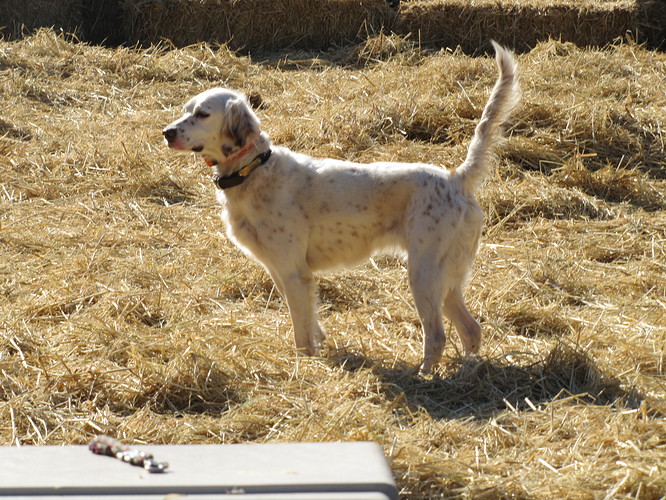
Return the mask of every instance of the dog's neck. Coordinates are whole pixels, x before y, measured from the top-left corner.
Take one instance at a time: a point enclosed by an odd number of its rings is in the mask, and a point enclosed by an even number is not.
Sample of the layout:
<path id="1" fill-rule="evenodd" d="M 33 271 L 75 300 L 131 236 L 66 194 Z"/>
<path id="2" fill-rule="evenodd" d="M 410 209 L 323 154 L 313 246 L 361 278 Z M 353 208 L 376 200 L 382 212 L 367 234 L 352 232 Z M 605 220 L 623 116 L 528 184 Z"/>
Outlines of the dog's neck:
<path id="1" fill-rule="evenodd" d="M 258 167 L 262 165 L 267 161 L 271 154 L 271 143 L 266 134 L 260 132 L 254 140 L 248 140 L 244 146 L 225 157 L 223 161 L 215 165 L 215 170 L 214 181 L 217 187 L 221 189 L 226 189 L 240 184 Z"/>
<path id="2" fill-rule="evenodd" d="M 215 165 L 216 174 L 220 176 L 227 176 L 239 171 L 251 162 L 258 156 L 270 150 L 271 142 L 265 133 L 260 131 L 256 134 L 253 134 L 254 137 L 248 137 L 244 145 L 237 149 L 231 151 L 227 154 L 224 154 L 224 159 L 219 162 Z M 227 149 L 222 146 L 222 150 Z"/>
<path id="3" fill-rule="evenodd" d="M 256 141 L 249 141 L 239 149 L 234 151 L 232 148 L 228 148 L 227 146 L 223 146 L 223 151 L 228 150 L 230 151 L 228 155 L 226 155 L 222 163 L 226 165 L 231 164 L 243 158 L 243 157 L 256 149 Z"/>

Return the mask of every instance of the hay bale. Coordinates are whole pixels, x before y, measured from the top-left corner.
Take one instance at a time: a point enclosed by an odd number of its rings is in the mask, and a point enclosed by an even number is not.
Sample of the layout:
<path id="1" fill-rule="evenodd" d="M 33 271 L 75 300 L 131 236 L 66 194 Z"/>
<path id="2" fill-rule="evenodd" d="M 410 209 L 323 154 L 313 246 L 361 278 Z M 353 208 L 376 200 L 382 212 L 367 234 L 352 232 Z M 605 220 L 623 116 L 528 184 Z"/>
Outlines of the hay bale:
<path id="1" fill-rule="evenodd" d="M 501 2 L 494 0 L 429 0 L 408 2 L 401 6 L 396 31 L 403 36 L 410 34 L 424 44 L 442 46 L 454 48 L 460 46 L 462 50 L 468 53 L 491 50 L 489 40 L 494 39 L 519 51 L 527 51 L 539 42 L 552 38 L 582 46 L 603 46 L 629 33 L 641 34 L 641 18 L 645 22 L 645 15 L 641 14 L 645 2 L 634 0 L 614 0 L 602 2 L 587 0 L 531 0 L 527 1 L 505 0 Z"/>
<path id="2" fill-rule="evenodd" d="M 86 0 L 83 5 L 82 14 L 83 20 L 82 33 L 86 41 L 97 44 L 119 45 L 125 42 L 122 31 L 122 18 L 124 13 L 121 4 L 121 0 Z"/>
<path id="3" fill-rule="evenodd" d="M 653 0 L 643 1 L 638 3 L 638 10 L 637 21 L 639 32 L 638 40 L 645 40 L 650 48 L 656 48 L 662 50 L 666 50 L 666 2 Z"/>
<path id="4" fill-rule="evenodd" d="M 323 2 L 313 2 L 305 0 L 126 0 L 124 4 L 127 40 L 145 45 L 153 44 L 166 39 L 178 47 L 205 41 L 219 43 L 228 43 L 230 47 L 247 51 L 270 51 L 291 48 L 324 49 L 331 46 L 365 38 L 368 34 L 380 32 L 382 28 L 391 26 L 395 15 L 385 0 L 330 0 Z"/>
<path id="5" fill-rule="evenodd" d="M 82 0 L 4 0 L 0 13 L 0 33 L 10 39 L 19 37 L 26 32 L 30 33 L 41 27 L 51 27 L 69 32 L 74 32 L 80 27 L 82 20 Z"/>

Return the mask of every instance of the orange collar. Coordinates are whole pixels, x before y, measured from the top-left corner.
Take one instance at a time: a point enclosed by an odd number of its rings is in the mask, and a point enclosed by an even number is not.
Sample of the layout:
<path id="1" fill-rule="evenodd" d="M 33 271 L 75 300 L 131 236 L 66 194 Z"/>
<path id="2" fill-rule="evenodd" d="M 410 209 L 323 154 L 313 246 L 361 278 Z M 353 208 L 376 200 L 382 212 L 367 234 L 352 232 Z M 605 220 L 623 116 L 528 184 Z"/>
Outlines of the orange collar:
<path id="1" fill-rule="evenodd" d="M 222 163 L 228 163 L 233 161 L 241 157 L 245 154 L 250 150 L 255 147 L 255 143 L 252 142 L 247 144 L 243 147 L 234 153 L 229 156 L 225 157 Z M 205 163 L 209 166 L 213 166 L 218 163 L 204 156 Z"/>
<path id="2" fill-rule="evenodd" d="M 227 163 L 235 160 L 239 158 L 245 154 L 250 150 L 255 147 L 255 142 L 250 142 L 240 149 L 223 160 L 223 163 Z M 204 160 L 208 166 L 213 166 L 217 164 L 217 163 L 211 160 L 204 156 Z M 257 129 L 257 134 L 261 136 L 261 131 Z"/>
<path id="3" fill-rule="evenodd" d="M 224 163 L 227 163 L 235 160 L 243 156 L 244 155 L 253 148 L 254 148 L 256 143 L 252 142 L 247 144 L 236 152 L 225 158 Z"/>

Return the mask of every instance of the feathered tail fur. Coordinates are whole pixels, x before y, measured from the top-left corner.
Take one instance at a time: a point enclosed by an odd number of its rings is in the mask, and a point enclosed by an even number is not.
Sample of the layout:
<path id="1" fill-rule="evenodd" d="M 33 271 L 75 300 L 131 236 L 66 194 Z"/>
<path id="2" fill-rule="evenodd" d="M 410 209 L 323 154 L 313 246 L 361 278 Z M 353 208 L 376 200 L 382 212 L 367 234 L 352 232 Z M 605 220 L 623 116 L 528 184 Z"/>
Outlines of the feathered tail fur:
<path id="1" fill-rule="evenodd" d="M 495 145 L 502 139 L 502 126 L 507 119 L 518 100 L 519 93 L 518 88 L 517 67 L 512 53 L 493 41 L 493 46 L 496 52 L 496 60 L 499 71 L 499 76 L 477 126 L 475 130 L 475 134 L 470 144 L 465 161 L 456 169 L 456 173 L 461 179 L 466 192 L 473 193 L 478 189 L 485 177 L 492 159 L 492 152 Z"/>

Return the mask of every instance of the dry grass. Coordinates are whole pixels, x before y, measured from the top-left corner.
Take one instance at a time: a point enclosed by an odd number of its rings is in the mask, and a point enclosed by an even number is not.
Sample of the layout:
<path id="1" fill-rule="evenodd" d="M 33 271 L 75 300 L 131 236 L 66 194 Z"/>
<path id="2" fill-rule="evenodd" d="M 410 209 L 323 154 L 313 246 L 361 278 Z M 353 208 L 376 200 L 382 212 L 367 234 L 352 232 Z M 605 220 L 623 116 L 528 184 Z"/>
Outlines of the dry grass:
<path id="1" fill-rule="evenodd" d="M 323 322 L 330 332 L 328 349 L 320 359 L 294 357 L 287 310 L 264 271 L 243 257 L 223 237 L 206 168 L 190 158 L 176 157 L 163 147 L 159 130 L 176 116 L 183 100 L 206 87 L 223 84 L 252 94 L 265 128 L 276 142 L 315 155 L 356 159 L 419 160 L 449 165 L 460 161 L 496 74 L 492 60 L 453 53 L 427 53 L 396 37 L 382 37 L 324 56 L 254 61 L 203 44 L 180 50 L 114 50 L 69 43 L 47 31 L 21 41 L 0 43 L 0 442 L 5 445 L 84 443 L 101 432 L 135 443 L 220 443 L 288 441 L 373 440 L 383 446 L 404 497 L 545 498 L 660 498 L 666 490 L 665 359 L 666 333 L 666 158 L 663 151 L 666 108 L 666 56 L 631 44 L 588 50 L 550 41 L 519 57 L 524 93 L 496 172 L 481 193 L 489 221 L 468 296 L 486 334 L 482 358 L 461 360 L 453 331 L 443 364 L 433 379 L 419 379 L 413 368 L 419 360 L 420 334 L 402 262 L 383 256 L 357 269 L 321 278 Z"/>

